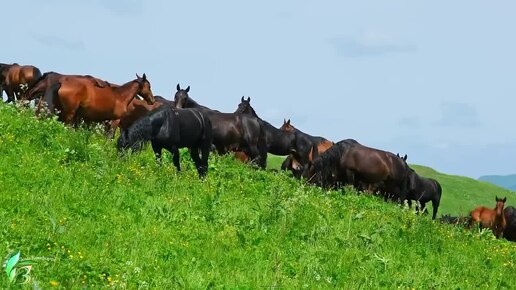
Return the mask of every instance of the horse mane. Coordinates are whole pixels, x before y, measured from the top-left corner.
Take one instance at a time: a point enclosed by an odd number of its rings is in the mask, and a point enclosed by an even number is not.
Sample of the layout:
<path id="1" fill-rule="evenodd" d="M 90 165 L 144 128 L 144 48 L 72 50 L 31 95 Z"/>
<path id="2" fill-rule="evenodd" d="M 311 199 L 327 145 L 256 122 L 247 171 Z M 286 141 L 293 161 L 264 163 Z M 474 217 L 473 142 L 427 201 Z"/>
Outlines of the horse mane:
<path id="1" fill-rule="evenodd" d="M 313 164 L 316 173 L 322 173 L 322 178 L 324 182 L 329 181 L 327 180 L 331 175 L 331 170 L 335 168 L 340 161 L 340 159 L 345 149 L 341 142 L 338 142 L 327 150 L 319 155 L 318 157 L 314 159 Z"/>
<path id="2" fill-rule="evenodd" d="M 147 113 L 146 115 L 136 120 L 132 125 L 122 132 L 117 145 L 119 149 L 125 148 L 126 149 L 130 148 L 134 150 L 140 150 L 143 144 L 151 140 L 153 133 L 153 128 L 152 126 L 156 119 L 160 119 L 165 120 L 167 113 L 173 109 L 168 106 L 161 106 L 156 109 Z"/>

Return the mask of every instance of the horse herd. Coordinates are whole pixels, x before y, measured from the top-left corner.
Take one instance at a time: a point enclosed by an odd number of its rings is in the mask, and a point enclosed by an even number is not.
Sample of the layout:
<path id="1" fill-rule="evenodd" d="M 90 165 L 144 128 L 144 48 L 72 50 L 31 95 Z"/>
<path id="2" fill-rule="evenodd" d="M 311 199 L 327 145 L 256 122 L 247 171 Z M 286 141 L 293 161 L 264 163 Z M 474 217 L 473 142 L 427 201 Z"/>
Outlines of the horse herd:
<path id="1" fill-rule="evenodd" d="M 121 129 L 116 145 L 122 156 L 127 150 L 139 151 L 145 142 L 150 142 L 159 163 L 163 149 L 170 150 L 175 167 L 180 171 L 179 148 L 188 148 L 201 179 L 207 175 L 209 154 L 213 151 L 219 154 L 233 153 L 240 160 L 265 169 L 268 153 L 286 157 L 280 169 L 291 171 L 294 177 L 304 179 L 308 182 L 326 188 L 335 188 L 350 185 L 361 191 L 381 194 L 385 199 L 403 203 L 407 201 L 410 208 L 412 201 L 417 201 L 416 211 L 426 211 L 426 203 L 431 202 L 433 210 L 432 219 L 436 218 L 443 190 L 438 181 L 418 175 L 407 163 L 407 157 L 363 145 L 352 139 L 346 139 L 335 143 L 323 137 L 309 135 L 294 127 L 289 120 L 285 120 L 279 129 L 259 117 L 251 105 L 251 99 L 242 97 L 236 111 L 232 113 L 224 113 L 199 104 L 189 96 L 190 87 L 182 88 L 177 83 L 174 102 L 153 94 L 150 82 L 145 74 L 120 85 L 111 83 L 89 75 L 66 75 L 54 72 L 41 73 L 37 67 L 0 63 L 0 94 L 5 90 L 8 102 L 35 100 L 38 116 L 44 109 L 57 116 L 60 121 L 73 126 L 81 123 L 104 123 L 107 134 L 113 138 L 116 130 Z M 512 240 L 516 239 L 516 232 L 511 221 L 516 219 L 516 210 L 510 206 L 504 210 L 505 199 L 498 199 L 495 210 L 482 207 L 472 211 L 468 220 L 492 229 L 497 238 L 503 236 Z M 445 222 L 456 222 L 457 218 L 446 216 L 440 219 Z"/>

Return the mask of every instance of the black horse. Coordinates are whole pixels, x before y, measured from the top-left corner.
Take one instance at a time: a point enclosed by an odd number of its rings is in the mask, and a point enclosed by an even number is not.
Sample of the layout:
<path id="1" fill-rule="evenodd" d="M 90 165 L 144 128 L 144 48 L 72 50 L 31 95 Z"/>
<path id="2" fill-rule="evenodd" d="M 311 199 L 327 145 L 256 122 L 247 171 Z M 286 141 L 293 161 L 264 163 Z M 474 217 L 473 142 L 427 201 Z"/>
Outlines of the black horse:
<path id="1" fill-rule="evenodd" d="M 437 180 L 420 176 L 412 169 L 408 166 L 408 191 L 407 198 L 409 207 L 411 208 L 412 200 L 419 201 L 420 206 L 417 208 L 418 212 L 424 209 L 425 213 L 427 210 L 425 206 L 427 202 L 431 201 L 433 210 L 432 219 L 435 219 L 436 217 L 441 198 L 442 192 L 441 186 Z"/>
<path id="2" fill-rule="evenodd" d="M 294 133 L 281 130 L 273 126 L 269 123 L 260 118 L 252 107 L 250 103 L 250 96 L 246 100 L 242 97 L 235 114 L 246 114 L 254 117 L 258 119 L 263 122 L 263 127 L 265 131 L 267 150 L 270 153 L 274 155 L 284 156 L 290 154 L 295 145 L 295 135 Z"/>
<path id="3" fill-rule="evenodd" d="M 188 93 L 190 89 L 189 85 L 186 89 L 181 89 L 178 83 L 174 101 L 177 108 L 195 108 L 205 113 L 212 123 L 213 129 L 213 143 L 216 149 L 219 154 L 224 154 L 230 151 L 242 151 L 249 157 L 251 161 L 255 161 L 263 169 L 266 167 L 267 151 L 266 137 L 263 122 L 257 118 L 245 114 L 223 113 L 206 107 L 199 104 L 189 97 Z"/>
<path id="4" fill-rule="evenodd" d="M 504 213 L 506 222 L 506 225 L 503 232 L 503 237 L 510 241 L 516 241 L 516 208 L 512 207 L 513 206 L 509 206 L 504 209 Z"/>
<path id="5" fill-rule="evenodd" d="M 384 194 L 386 200 L 390 197 L 397 200 L 402 204 L 406 198 L 407 192 L 407 183 L 408 167 L 405 162 L 392 153 L 368 147 L 363 145 L 352 139 L 347 139 L 339 142 L 334 145 L 326 151 L 315 158 L 313 162 L 309 162 L 304 168 L 303 177 L 309 180 L 324 187 L 334 187 L 340 184 L 350 184 L 360 190 L 371 190 Z"/>
<path id="6" fill-rule="evenodd" d="M 164 105 L 148 113 L 141 118 L 135 121 L 132 125 L 122 132 L 117 142 L 117 147 L 119 151 L 124 151 L 130 149 L 137 151 L 141 149 L 143 142 L 150 141 L 154 152 L 158 161 L 160 161 L 162 149 L 166 149 L 173 154 L 173 162 L 179 172 L 180 171 L 179 152 L 178 148 L 190 148 L 190 154 L 196 166 L 198 173 L 201 178 L 206 176 L 208 167 L 208 159 L 212 141 L 212 127 L 210 119 L 201 111 L 194 109 L 177 109 Z"/>

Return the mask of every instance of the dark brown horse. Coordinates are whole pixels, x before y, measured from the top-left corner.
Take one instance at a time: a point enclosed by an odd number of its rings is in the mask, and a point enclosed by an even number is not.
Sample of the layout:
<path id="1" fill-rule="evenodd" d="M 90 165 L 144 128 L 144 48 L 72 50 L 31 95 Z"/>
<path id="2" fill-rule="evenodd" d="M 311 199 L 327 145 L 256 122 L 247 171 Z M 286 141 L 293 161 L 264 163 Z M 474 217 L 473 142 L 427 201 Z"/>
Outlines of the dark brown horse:
<path id="1" fill-rule="evenodd" d="M 474 223 L 478 223 L 481 228 L 490 228 L 496 237 L 497 239 L 501 237 L 506 225 L 506 221 L 504 212 L 504 208 L 506 200 L 506 197 L 502 199 L 497 197 L 496 198 L 496 205 L 494 209 L 492 209 L 482 206 L 476 208 L 470 212 L 471 220 L 471 225 Z"/>
<path id="2" fill-rule="evenodd" d="M 186 89 L 181 89 L 178 83 L 174 101 L 177 108 L 196 108 L 205 113 L 209 117 L 213 127 L 213 144 L 219 154 L 224 154 L 230 151 L 242 151 L 249 157 L 251 161 L 256 162 L 259 167 L 266 168 L 267 150 L 265 132 L 263 128 L 263 122 L 256 118 L 245 114 L 226 113 L 222 113 L 199 104 L 189 97 L 188 93 L 190 89 L 189 85 Z"/>
<path id="3" fill-rule="evenodd" d="M 333 142 L 319 136 L 313 136 L 303 132 L 293 126 L 289 120 L 284 120 L 283 124 L 279 129 L 283 131 L 293 133 L 295 137 L 294 148 L 293 148 L 290 156 L 286 158 L 282 165 L 282 169 L 289 169 L 293 172 L 294 176 L 298 177 L 302 174 L 302 169 L 308 162 L 313 160 L 313 155 L 316 153 L 321 154 L 333 146 Z"/>
<path id="4" fill-rule="evenodd" d="M 352 139 L 347 139 L 337 143 L 305 166 L 303 177 L 325 187 L 333 187 L 340 183 L 345 184 L 350 184 L 357 188 L 362 190 L 372 186 L 386 197 L 393 196 L 397 197 L 402 204 L 406 198 L 408 183 L 408 167 L 405 162 L 392 153 L 368 147 L 363 145 Z"/>
<path id="5" fill-rule="evenodd" d="M 432 202 L 432 206 L 433 210 L 432 219 L 435 219 L 436 217 L 441 198 L 442 192 L 441 186 L 437 180 L 431 178 L 427 178 L 419 175 L 412 169 L 409 166 L 408 177 L 408 193 L 407 198 L 409 207 L 411 207 L 411 201 L 413 200 L 419 202 L 419 206 L 416 207 L 418 212 L 423 210 L 427 213 L 426 204 L 428 202 Z"/>
<path id="6" fill-rule="evenodd" d="M 6 103 L 12 102 L 19 98 L 23 91 L 20 85 L 32 86 L 35 81 L 41 77 L 41 72 L 37 67 L 30 65 L 24 65 L 22 66 L 16 63 L 10 64 L 0 64 L 0 96 L 4 90 L 7 95 Z"/>
<path id="7" fill-rule="evenodd" d="M 118 87 L 106 86 L 108 87 L 100 87 L 94 84 L 91 79 L 65 76 L 59 79 L 57 83 L 53 84 L 47 89 L 45 99 L 49 99 L 48 94 L 52 95 L 54 106 L 59 112 L 59 118 L 65 123 L 77 123 L 81 120 L 88 122 L 96 122 L 120 119 L 127 111 L 128 104 L 138 95 L 142 95 L 149 104 L 154 104 L 154 99 L 149 82 L 144 73 L 143 77 L 139 77 Z"/>

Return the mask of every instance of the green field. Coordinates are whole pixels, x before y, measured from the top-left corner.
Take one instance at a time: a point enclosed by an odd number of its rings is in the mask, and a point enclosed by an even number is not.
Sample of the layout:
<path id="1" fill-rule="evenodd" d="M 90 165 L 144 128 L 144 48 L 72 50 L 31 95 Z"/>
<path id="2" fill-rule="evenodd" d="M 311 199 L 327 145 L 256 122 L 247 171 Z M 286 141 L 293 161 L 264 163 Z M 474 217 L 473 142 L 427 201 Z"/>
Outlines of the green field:
<path id="1" fill-rule="evenodd" d="M 328 191 L 305 185 L 283 173 L 259 170 L 238 163 L 230 156 L 211 156 L 207 180 L 200 180 L 186 153 L 182 157 L 183 172 L 177 173 L 170 161 L 161 166 L 156 164 L 149 147 L 141 154 L 118 158 L 113 141 L 107 141 L 100 134 L 82 129 L 74 131 L 53 120 L 36 120 L 30 112 L 19 112 L 12 106 L 0 105 L 0 185 L 0 218 L 3 257 L 20 250 L 22 259 L 35 259 L 26 288 L 96 289 L 101 288 L 130 289 L 255 289 L 259 288 L 318 289 L 334 288 L 345 289 L 466 289 L 479 288 L 514 289 L 516 285 L 515 268 L 516 244 L 496 239 L 487 231 L 467 230 L 433 221 L 427 216 L 421 217 L 406 209 L 372 196 L 360 194 L 352 190 Z M 462 178 L 442 175 L 418 167 L 418 171 L 436 175 L 445 188 L 443 211 L 459 212 L 478 203 L 492 204 L 489 196 L 496 187 Z M 0 277 L 0 289 L 12 287 L 3 271 Z"/>

